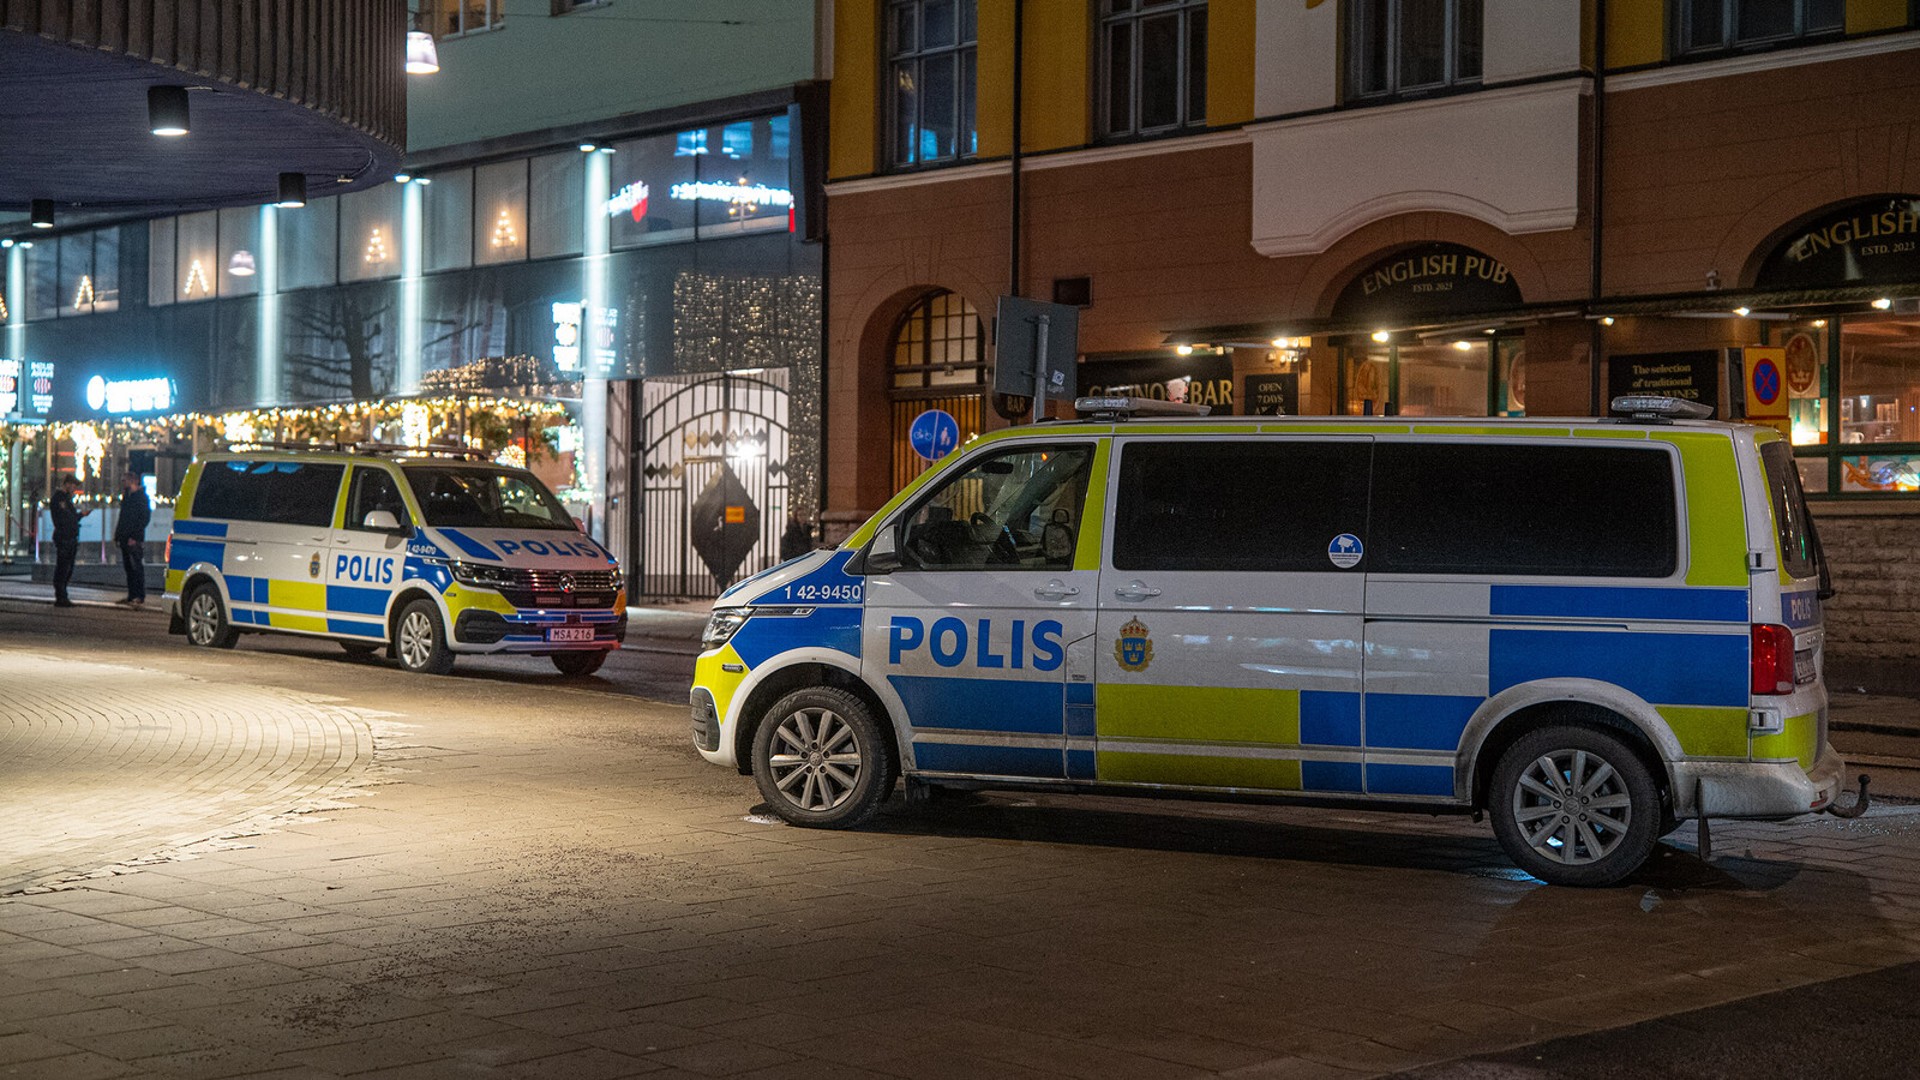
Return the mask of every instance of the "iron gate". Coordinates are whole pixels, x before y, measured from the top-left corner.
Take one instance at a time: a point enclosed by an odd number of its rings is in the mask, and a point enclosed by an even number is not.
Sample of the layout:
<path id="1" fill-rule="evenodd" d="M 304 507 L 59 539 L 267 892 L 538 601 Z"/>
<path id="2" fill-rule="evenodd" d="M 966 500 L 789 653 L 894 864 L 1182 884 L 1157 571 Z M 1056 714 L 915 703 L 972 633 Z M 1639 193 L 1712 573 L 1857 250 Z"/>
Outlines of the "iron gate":
<path id="1" fill-rule="evenodd" d="M 672 376 L 646 379 L 641 385 L 641 465 L 643 549 L 636 581 L 641 596 L 716 597 L 727 584 L 777 564 L 779 541 L 788 517 L 789 406 L 788 369 L 774 368 L 751 374 Z M 696 505 L 722 488 L 732 493 L 725 501 L 726 520 L 755 525 L 748 550 L 736 569 L 721 578 L 696 547 Z M 724 478 L 729 471 L 739 484 L 727 484 Z"/>

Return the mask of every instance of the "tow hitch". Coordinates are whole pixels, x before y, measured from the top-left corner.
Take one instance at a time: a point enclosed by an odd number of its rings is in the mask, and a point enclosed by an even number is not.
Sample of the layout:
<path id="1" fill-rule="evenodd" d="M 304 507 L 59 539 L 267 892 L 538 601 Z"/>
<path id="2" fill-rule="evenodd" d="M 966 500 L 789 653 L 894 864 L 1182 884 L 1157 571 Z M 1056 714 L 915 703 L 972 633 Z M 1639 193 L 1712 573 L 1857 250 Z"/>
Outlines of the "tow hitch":
<path id="1" fill-rule="evenodd" d="M 1869 776 L 1863 772 L 1858 778 L 1858 797 L 1851 805 L 1842 807 L 1837 799 L 1826 807 L 1826 812 L 1838 817 L 1846 819 L 1857 818 L 1866 812 L 1870 805 L 1869 788 Z"/>

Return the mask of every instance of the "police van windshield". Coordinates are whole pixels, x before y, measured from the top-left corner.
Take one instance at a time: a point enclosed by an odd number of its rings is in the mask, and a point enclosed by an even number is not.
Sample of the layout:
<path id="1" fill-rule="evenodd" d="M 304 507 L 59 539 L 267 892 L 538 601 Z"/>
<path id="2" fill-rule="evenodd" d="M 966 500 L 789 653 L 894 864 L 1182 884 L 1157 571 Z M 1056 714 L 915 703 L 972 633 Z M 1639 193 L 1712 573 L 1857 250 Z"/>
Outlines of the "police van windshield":
<path id="1" fill-rule="evenodd" d="M 540 481 L 529 474 L 503 469 L 408 465 L 403 470 L 429 525 L 439 527 L 578 530 L 576 525 L 558 501 Z"/>

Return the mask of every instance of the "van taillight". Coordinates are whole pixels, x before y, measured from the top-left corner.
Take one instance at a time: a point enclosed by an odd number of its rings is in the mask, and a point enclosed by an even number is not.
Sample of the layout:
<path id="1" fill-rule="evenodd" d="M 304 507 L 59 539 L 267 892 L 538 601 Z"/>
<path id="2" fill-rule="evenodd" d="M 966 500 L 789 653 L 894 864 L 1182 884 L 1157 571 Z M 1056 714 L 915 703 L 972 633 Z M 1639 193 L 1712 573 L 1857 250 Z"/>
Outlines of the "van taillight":
<path id="1" fill-rule="evenodd" d="M 1757 695 L 1773 695 L 1791 693 L 1795 688 L 1795 661 L 1793 632 L 1784 625 L 1756 624 L 1751 629 L 1752 694 Z"/>

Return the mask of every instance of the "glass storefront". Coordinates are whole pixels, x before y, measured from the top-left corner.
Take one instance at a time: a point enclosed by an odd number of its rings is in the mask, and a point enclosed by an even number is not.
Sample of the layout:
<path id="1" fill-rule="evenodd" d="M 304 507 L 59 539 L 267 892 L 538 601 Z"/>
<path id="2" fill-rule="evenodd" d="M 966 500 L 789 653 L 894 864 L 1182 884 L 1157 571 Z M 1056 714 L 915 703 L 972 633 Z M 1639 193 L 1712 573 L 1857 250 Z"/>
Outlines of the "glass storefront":
<path id="1" fill-rule="evenodd" d="M 1513 330 L 1494 336 L 1468 330 L 1457 336 L 1442 335 L 1404 344 L 1392 342 L 1348 345 L 1342 348 L 1344 384 L 1343 413 L 1353 415 L 1458 416 L 1525 416 L 1525 333 Z"/>

